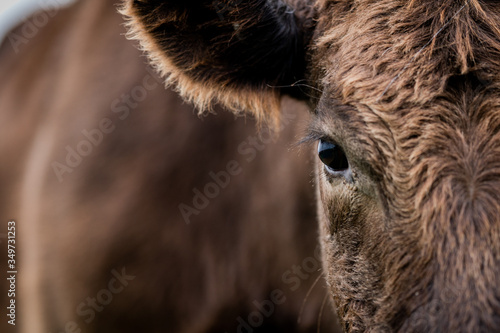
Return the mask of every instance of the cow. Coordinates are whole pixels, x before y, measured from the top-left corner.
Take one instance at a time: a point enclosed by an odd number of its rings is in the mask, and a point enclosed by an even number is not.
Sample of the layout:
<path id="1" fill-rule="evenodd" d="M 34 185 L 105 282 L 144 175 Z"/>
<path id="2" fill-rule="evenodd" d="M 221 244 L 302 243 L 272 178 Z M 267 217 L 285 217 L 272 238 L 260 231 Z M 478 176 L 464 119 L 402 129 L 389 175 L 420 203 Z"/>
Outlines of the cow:
<path id="1" fill-rule="evenodd" d="M 308 116 L 305 106 L 291 99 L 285 102 L 280 130 L 271 131 L 252 117 L 235 117 L 218 105 L 211 114 L 198 117 L 198 110 L 187 104 L 171 89 L 167 89 L 134 42 L 127 39 L 123 18 L 118 12 L 115 0 L 80 0 L 66 8 L 42 10 L 20 23 L 4 39 L 0 48 L 0 187 L 1 309 L 0 332 L 58 333 L 95 332 L 174 332 L 178 333 L 239 332 L 336 332 L 336 318 L 330 306 L 330 296 L 323 279 L 311 174 L 312 158 L 296 145 Z"/>
<path id="2" fill-rule="evenodd" d="M 210 1 L 126 0 L 120 12 L 127 17 L 131 38 L 137 38 L 168 85 L 200 109 L 218 112 L 220 105 L 237 113 L 251 112 L 259 124 L 270 123 L 283 138 L 287 130 L 282 101 L 289 96 L 306 102 L 312 118 L 304 143 L 316 141 L 315 182 L 323 268 L 342 328 L 348 332 L 494 332 L 500 330 L 500 292 L 497 286 L 500 267 L 499 210 L 500 147 L 498 143 L 500 98 L 500 7 L 495 1 L 365 0 L 289 0 Z M 19 60 L 0 54 L 5 59 L 1 73 L 17 70 L 12 88 L 0 101 L 42 105 L 55 101 L 50 116 L 18 114 L 18 104 L 6 109 L 9 126 L 2 127 L 2 135 L 12 138 L 14 129 L 33 134 L 3 147 L 10 165 L 26 165 L 24 170 L 10 169 L 3 173 L 3 197 L 21 177 L 18 208 L 24 225 L 24 268 L 32 274 L 24 276 L 25 298 L 34 297 L 35 303 L 24 302 L 30 316 L 24 327 L 58 327 L 75 316 L 66 306 L 92 289 L 102 297 L 111 293 L 112 282 L 106 289 L 94 281 L 121 281 L 132 289 L 136 271 L 149 270 L 148 276 L 169 276 L 150 269 L 170 256 L 151 256 L 158 248 L 139 247 L 141 241 L 161 236 L 161 224 L 147 234 L 137 226 L 138 220 L 155 221 L 132 214 L 136 211 L 160 214 L 152 208 L 172 196 L 183 199 L 184 180 L 193 178 L 197 173 L 169 177 L 181 183 L 152 196 L 152 185 L 159 185 L 166 170 L 152 163 L 159 155 L 136 147 L 127 156 L 122 147 L 159 141 L 149 126 L 140 134 L 127 128 L 118 141 L 105 141 L 96 148 L 114 164 L 82 166 L 70 171 L 59 165 L 59 175 L 80 177 L 62 188 L 39 167 L 69 156 L 75 161 L 73 145 L 84 145 L 72 138 L 73 128 L 56 116 L 72 104 L 79 116 L 86 105 L 71 102 L 91 100 L 94 106 L 99 92 L 113 90 L 92 86 L 107 65 L 121 68 L 113 82 L 123 83 L 132 70 L 126 67 L 125 52 L 105 38 L 114 30 L 107 26 L 102 4 L 87 0 L 63 18 L 71 28 L 57 35 L 52 43 L 71 46 L 50 48 L 46 60 L 71 69 L 60 77 L 51 70 L 39 79 L 38 94 L 29 99 L 11 98 L 33 83 L 18 72 L 34 74 L 29 68 L 15 68 Z M 91 323 L 106 331 L 121 330 L 147 324 L 146 332 L 161 324 L 153 308 L 134 308 L 134 318 L 112 317 L 127 310 L 119 305 L 138 302 L 138 289 L 116 295 L 130 298 L 99 311 Z M 266 190 L 290 192 L 286 187 L 303 183 L 299 168 L 274 150 L 263 165 L 269 177 L 277 182 Z M 212 302 L 202 304 L 211 310 L 189 328 L 180 302 L 168 309 L 178 326 L 194 331 L 223 330 L 227 309 L 216 308 Z M 142 191 L 131 193 L 121 189 L 139 188 L 137 176 L 123 167 L 123 161 L 137 161 L 146 179 L 139 179 Z M 88 45 L 104 45 L 115 49 L 113 61 L 88 52 Z M 308 198 L 289 203 L 284 195 L 268 214 L 273 222 L 284 220 L 272 216 Z M 76 75 L 79 97 L 48 93 L 39 87 L 50 87 L 49 92 L 66 92 Z M 103 229 L 124 247 L 105 239 L 89 250 L 90 241 L 97 242 Z M 126 183 L 112 193 L 110 172 Z M 225 289 L 222 275 L 204 275 L 218 280 L 205 285 Z M 96 205 L 95 194 L 107 194 L 97 201 L 113 198 L 114 205 Z M 184 234 L 175 229 L 171 243 L 186 251 L 193 249 L 174 242 Z M 96 209 L 110 210 L 115 219 L 97 218 Z M 284 329 L 271 320 L 261 327 L 273 331 Z M 183 216 L 193 217 L 200 208 L 185 207 Z M 47 49 L 30 43 L 29 56 Z M 190 267 L 210 268 L 210 260 L 200 261 Z M 210 138 L 205 134 L 188 143 L 198 145 Z M 107 121 L 97 125 L 103 133 L 113 126 Z M 225 295 L 218 288 L 209 299 L 221 299 Z M 241 264 L 267 259 L 262 257 L 235 261 Z M 149 296 L 160 305 L 169 304 L 165 298 Z M 141 291 L 154 282 L 138 280 Z M 213 149 L 203 162 L 217 160 Z M 54 149 L 56 138 L 63 141 L 61 151 Z M 66 331 L 80 329 L 69 320 Z M 120 269 L 123 265 L 135 268 L 134 274 Z M 288 230 L 277 224 L 275 234 Z M 62 245 L 50 242 L 57 234 Z M 159 127 L 162 119 L 153 118 L 153 124 Z M 60 219 L 71 216 L 71 225 Z M 136 195 L 145 195 L 139 205 Z M 237 195 L 227 194 L 230 203 Z M 219 246 L 222 239 L 210 238 Z M 57 292 L 68 285 L 67 293 Z M 196 269 L 185 272 L 196 276 Z M 185 284 L 193 289 L 194 281 Z M 145 257 L 157 259 L 144 262 Z"/>
<path id="3" fill-rule="evenodd" d="M 121 12 L 128 18 L 129 36 L 138 40 L 168 84 L 176 88 L 183 98 L 208 111 L 213 104 L 220 104 L 236 112 L 247 111 L 272 124 L 280 120 L 280 98 L 289 96 L 306 101 L 313 116 L 304 142 L 317 142 L 315 180 L 318 203 L 317 207 L 324 272 L 343 330 L 349 332 L 500 332 L 500 4 L 495 0 L 410 0 L 289 0 L 208 1 L 185 0 L 126 0 Z"/>

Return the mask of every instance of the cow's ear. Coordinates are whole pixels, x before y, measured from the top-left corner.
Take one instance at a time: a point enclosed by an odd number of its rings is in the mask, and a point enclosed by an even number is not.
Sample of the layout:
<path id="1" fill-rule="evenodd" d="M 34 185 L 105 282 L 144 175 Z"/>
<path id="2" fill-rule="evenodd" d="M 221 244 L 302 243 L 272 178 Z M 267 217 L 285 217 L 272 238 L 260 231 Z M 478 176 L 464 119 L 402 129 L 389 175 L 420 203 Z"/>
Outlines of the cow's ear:
<path id="1" fill-rule="evenodd" d="M 142 46 L 166 80 L 167 84 L 175 86 L 184 98 L 193 102 L 202 110 L 210 109 L 212 104 L 219 103 L 236 112 L 245 111 L 253 112 L 258 119 L 277 118 L 281 95 L 287 94 L 300 98 L 302 93 L 294 84 L 305 77 L 307 48 L 314 25 L 314 10 L 312 5 L 300 4 L 300 0 L 293 0 L 292 6 L 279 0 L 238 0 L 234 1 L 220 0 L 126 0 L 120 12 L 128 18 L 131 37 L 139 40 Z"/>

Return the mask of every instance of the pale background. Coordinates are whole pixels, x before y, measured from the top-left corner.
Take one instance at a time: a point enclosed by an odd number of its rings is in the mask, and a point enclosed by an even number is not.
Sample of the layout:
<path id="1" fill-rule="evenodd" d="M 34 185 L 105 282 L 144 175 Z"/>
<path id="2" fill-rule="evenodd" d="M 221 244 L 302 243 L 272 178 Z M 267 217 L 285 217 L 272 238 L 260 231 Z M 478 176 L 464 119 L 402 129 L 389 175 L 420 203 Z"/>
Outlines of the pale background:
<path id="1" fill-rule="evenodd" d="M 0 41 L 2 41 L 8 31 L 14 26 L 39 9 L 45 7 L 49 4 L 53 7 L 62 6 L 74 1 L 75 0 L 0 0 Z"/>

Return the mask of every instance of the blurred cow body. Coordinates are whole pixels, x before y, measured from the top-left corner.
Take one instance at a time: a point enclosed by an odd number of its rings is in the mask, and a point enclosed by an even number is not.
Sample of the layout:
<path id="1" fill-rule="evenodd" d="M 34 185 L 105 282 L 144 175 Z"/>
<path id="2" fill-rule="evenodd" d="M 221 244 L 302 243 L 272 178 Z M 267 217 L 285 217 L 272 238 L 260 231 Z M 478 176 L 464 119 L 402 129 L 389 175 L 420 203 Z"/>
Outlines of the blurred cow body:
<path id="1" fill-rule="evenodd" d="M 16 327 L 11 326 L 2 318 L 0 331 L 43 332 L 245 332 L 315 332 L 319 321 L 323 332 L 330 332 L 334 321 L 327 306 L 318 320 L 325 293 L 322 280 L 312 287 L 320 272 L 314 252 L 317 237 L 308 158 L 287 150 L 297 139 L 302 107 L 289 101 L 279 140 L 258 136 L 254 122 L 225 113 L 198 119 L 191 106 L 183 103 L 173 91 L 165 89 L 134 45 L 124 37 L 123 21 L 112 1 L 86 0 L 58 12 L 34 36 L 14 45 L 7 37 L 0 50 L 0 155 L 0 217 L 2 232 L 7 231 L 7 221 L 14 219 L 17 225 L 17 260 Z M 8 300 L 2 284 L 1 309 L 7 308 Z M 23 36 L 23 24 L 11 31 L 11 36 Z M 6 241 L 1 241 L 2 256 L 6 251 Z M 3 258 L 1 269 L 7 271 Z"/>
<path id="2" fill-rule="evenodd" d="M 122 12 L 128 19 L 131 38 L 137 39 L 169 84 L 176 87 L 184 98 L 206 108 L 217 101 L 236 111 L 244 109 L 262 118 L 275 119 L 280 117 L 280 99 L 287 95 L 307 100 L 312 118 L 307 141 L 317 142 L 316 177 L 319 221 L 324 270 L 342 327 L 347 332 L 465 332 L 500 332 L 500 322 L 500 179 L 500 2 L 485 0 L 442 0 L 251 0 L 243 1 L 125 0 Z"/>

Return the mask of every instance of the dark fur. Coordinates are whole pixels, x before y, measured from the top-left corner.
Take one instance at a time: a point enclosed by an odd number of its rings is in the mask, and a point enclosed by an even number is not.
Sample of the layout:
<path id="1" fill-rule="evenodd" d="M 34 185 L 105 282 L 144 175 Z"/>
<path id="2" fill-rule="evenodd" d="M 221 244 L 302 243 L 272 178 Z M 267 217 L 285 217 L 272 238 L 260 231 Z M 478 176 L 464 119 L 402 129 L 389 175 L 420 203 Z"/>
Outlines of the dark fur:
<path id="1" fill-rule="evenodd" d="M 312 59 L 304 58 L 310 71 L 302 79 L 313 87 L 310 103 L 315 111 L 312 138 L 333 140 L 345 150 L 353 172 L 353 181 L 327 175 L 320 162 L 317 169 L 318 208 L 327 277 L 344 329 L 353 332 L 489 332 L 500 331 L 500 290 L 497 283 L 500 272 L 500 112 L 500 6 L 495 1 L 409 1 L 387 0 L 378 1 L 327 0 L 316 3 L 314 38 L 306 48 L 312 50 Z M 245 4 L 248 17 L 259 17 L 262 13 L 257 0 Z M 240 65 L 216 67 L 220 76 L 233 75 L 246 61 Z M 164 72 L 179 71 L 169 63 L 165 63 Z M 181 26 L 197 18 L 183 15 Z M 176 81 L 180 90 L 190 90 L 189 86 Z M 182 36 L 183 28 L 167 33 Z M 310 5 L 305 1 L 294 5 L 303 8 Z M 294 52 L 285 63 L 296 62 Z M 217 94 L 225 96 L 226 92 L 215 88 Z M 141 9 L 148 0 L 134 5 Z M 274 60 L 266 59 L 264 64 L 272 64 Z M 248 69 L 241 71 L 244 80 Z M 277 79 L 282 75 L 270 71 Z M 262 93 L 255 89 L 248 94 Z M 227 33 L 220 38 L 228 40 Z"/>
<path id="2" fill-rule="evenodd" d="M 209 1 L 143 1 L 127 2 L 121 11 L 130 19 L 131 36 L 140 40 L 144 49 L 150 53 L 154 63 L 170 84 L 176 84 L 181 95 L 193 101 L 201 108 L 209 107 L 214 102 L 218 102 L 237 112 L 244 110 L 253 110 L 256 117 L 276 120 L 279 116 L 279 95 L 284 92 L 298 98 L 304 98 L 304 92 L 294 85 L 305 76 L 306 68 L 307 49 L 313 30 L 314 8 L 310 5 L 293 8 L 280 1 L 227 1 L 213 0 Z M 239 94 L 240 98 L 231 98 Z"/>
<path id="3" fill-rule="evenodd" d="M 242 90 L 246 85 L 251 89 L 262 89 L 269 85 L 281 85 L 290 84 L 304 75 L 303 57 L 304 49 L 304 38 L 290 7 L 281 2 L 271 3 L 264 1 L 241 1 L 240 6 L 232 6 L 230 1 L 222 2 L 158 1 L 154 2 L 137 2 L 135 13 L 148 29 L 147 32 L 156 40 L 162 41 L 159 46 L 178 68 L 194 80 L 224 86 L 234 86 Z M 222 67 L 232 70 L 227 72 L 217 71 Z"/>

